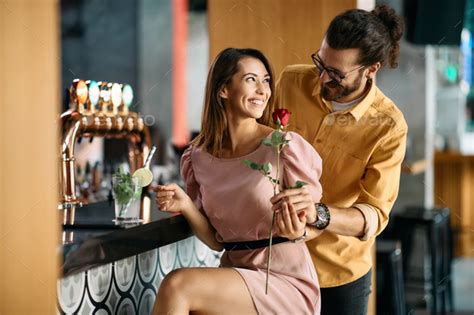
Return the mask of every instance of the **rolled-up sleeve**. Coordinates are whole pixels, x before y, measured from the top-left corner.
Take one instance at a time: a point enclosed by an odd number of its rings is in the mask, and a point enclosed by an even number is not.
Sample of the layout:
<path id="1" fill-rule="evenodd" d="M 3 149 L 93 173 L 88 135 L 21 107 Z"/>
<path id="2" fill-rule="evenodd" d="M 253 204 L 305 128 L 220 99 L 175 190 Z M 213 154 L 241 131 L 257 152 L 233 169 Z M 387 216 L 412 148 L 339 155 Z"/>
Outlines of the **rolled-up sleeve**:
<path id="1" fill-rule="evenodd" d="M 378 212 L 376 208 L 368 204 L 354 204 L 353 207 L 357 209 L 361 212 L 364 217 L 365 224 L 364 227 L 364 234 L 358 238 L 363 241 L 369 240 L 372 236 L 376 234 L 378 226 Z"/>
<path id="2" fill-rule="evenodd" d="M 405 124 L 405 127 L 393 132 L 385 137 L 372 155 L 366 168 L 365 173 L 360 182 L 360 194 L 354 206 L 362 212 L 366 221 L 364 233 L 360 240 L 366 240 L 381 233 L 388 223 L 389 214 L 398 195 L 401 169 L 401 164 L 404 158 L 406 146 L 407 129 Z"/>

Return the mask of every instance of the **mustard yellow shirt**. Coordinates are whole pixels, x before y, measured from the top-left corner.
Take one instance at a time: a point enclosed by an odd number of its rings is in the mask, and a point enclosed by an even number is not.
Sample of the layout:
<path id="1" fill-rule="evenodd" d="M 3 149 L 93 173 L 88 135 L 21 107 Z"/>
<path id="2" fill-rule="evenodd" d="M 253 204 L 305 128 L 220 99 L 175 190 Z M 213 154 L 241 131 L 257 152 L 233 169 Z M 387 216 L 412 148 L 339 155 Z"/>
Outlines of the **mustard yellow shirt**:
<path id="1" fill-rule="evenodd" d="M 372 265 L 371 249 L 375 238 L 387 225 L 390 211 L 398 195 L 401 165 L 405 153 L 407 125 L 402 113 L 391 100 L 382 93 L 373 82 L 365 97 L 357 104 L 346 110 L 332 113 L 332 104 L 322 99 L 320 92 L 319 76 L 314 66 L 306 65 L 293 65 L 285 68 L 277 84 L 276 95 L 276 107 L 289 109 L 292 113 L 288 128 L 299 133 L 317 150 L 323 160 L 323 171 L 320 179 L 323 190 L 322 203 L 342 208 L 357 207 L 365 217 L 365 234 L 362 238 L 342 236 L 326 231 L 316 238 L 307 243 L 310 252 L 317 271 L 321 287 L 332 287 L 342 285 L 357 280 L 368 272 Z"/>

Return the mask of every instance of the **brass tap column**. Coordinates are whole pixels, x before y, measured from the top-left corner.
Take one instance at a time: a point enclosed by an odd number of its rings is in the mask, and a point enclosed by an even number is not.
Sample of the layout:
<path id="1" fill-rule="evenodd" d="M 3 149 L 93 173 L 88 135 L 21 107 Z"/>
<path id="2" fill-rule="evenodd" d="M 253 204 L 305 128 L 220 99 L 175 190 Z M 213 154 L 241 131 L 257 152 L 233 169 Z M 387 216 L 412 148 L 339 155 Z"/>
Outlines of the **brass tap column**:
<path id="1" fill-rule="evenodd" d="M 61 151 L 61 180 L 62 184 L 61 207 L 65 209 L 82 205 L 76 194 L 75 187 L 75 168 L 74 145 L 80 137 L 89 137 L 120 138 L 128 140 L 128 157 L 131 171 L 143 166 L 145 157 L 151 149 L 151 137 L 148 129 L 144 124 L 143 119 L 135 112 L 130 112 L 129 108 L 133 100 L 133 89 L 128 85 L 123 85 L 116 83 L 86 81 L 75 79 L 70 88 L 70 109 L 61 115 L 62 130 Z"/>

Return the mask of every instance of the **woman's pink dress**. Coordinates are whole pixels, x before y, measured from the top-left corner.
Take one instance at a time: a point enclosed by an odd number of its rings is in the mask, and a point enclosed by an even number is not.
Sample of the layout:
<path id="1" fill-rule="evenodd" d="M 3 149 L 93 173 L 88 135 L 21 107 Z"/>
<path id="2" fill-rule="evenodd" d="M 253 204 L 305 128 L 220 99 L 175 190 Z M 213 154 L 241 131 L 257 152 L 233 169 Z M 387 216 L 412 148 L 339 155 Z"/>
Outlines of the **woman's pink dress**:
<path id="1" fill-rule="evenodd" d="M 188 194 L 209 220 L 216 231 L 216 237 L 219 242 L 234 242 L 267 239 L 271 223 L 272 214 L 270 199 L 273 195 L 273 188 L 269 180 L 259 172 L 251 169 L 242 163 L 246 159 L 259 163 L 271 162 L 273 166 L 272 174 L 275 178 L 277 156 L 274 148 L 260 145 L 256 150 L 244 156 L 236 158 L 217 158 L 199 148 L 191 147 L 186 150 L 181 161 L 181 169 Z M 258 314 L 320 314 L 320 295 L 318 279 L 311 259 L 305 243 L 284 242 L 272 246 L 272 258 L 268 295 L 265 294 L 266 264 L 268 247 L 251 250 L 225 251 L 221 259 L 221 267 L 232 267 L 241 274 L 249 290 Z M 305 182 L 315 201 L 320 201 L 322 190 L 319 181 L 322 165 L 320 157 L 311 145 L 295 132 L 288 132 L 285 137 L 291 142 L 282 150 L 281 157 L 282 180 L 285 186 L 294 185 L 297 180 Z"/>

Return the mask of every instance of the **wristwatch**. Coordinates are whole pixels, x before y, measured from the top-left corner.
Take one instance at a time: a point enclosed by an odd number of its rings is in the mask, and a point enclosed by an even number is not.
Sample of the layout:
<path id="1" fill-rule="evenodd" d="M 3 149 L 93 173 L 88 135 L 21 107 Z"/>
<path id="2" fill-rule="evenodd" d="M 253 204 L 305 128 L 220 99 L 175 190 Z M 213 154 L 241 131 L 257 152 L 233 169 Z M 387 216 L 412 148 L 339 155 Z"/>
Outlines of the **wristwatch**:
<path id="1" fill-rule="evenodd" d="M 316 215 L 316 221 L 313 223 L 308 224 L 320 230 L 326 229 L 325 228 L 329 225 L 330 221 L 330 215 L 329 208 L 323 203 L 315 203 Z"/>
<path id="2" fill-rule="evenodd" d="M 295 239 L 291 240 L 291 242 L 296 243 L 302 241 L 304 241 L 307 235 L 306 228 L 304 230 L 304 234 L 302 236 L 298 237 Z"/>

